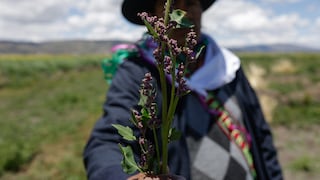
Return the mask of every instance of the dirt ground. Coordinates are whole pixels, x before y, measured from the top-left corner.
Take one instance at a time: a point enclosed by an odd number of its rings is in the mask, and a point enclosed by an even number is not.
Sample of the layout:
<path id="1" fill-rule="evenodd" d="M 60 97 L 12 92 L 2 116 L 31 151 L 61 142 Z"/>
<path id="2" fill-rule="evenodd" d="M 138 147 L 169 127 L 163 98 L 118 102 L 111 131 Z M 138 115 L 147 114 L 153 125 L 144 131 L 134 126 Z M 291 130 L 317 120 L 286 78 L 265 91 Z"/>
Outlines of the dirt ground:
<path id="1" fill-rule="evenodd" d="M 319 132 L 320 125 L 312 125 L 302 128 L 291 126 L 279 126 L 272 126 L 272 128 L 275 145 L 278 150 L 278 157 L 283 169 L 283 173 L 286 180 L 316 180 L 320 179 L 320 137 L 320 130 Z M 274 110 L 279 104 L 279 100 L 272 91 L 268 91 L 267 87 L 270 79 L 266 78 L 266 70 L 258 65 L 249 64 L 248 77 L 250 82 L 255 89 L 259 97 L 266 119 L 272 124 Z M 279 73 L 289 73 L 295 70 L 293 65 L 287 60 L 283 60 L 273 66 L 272 71 Z M 318 84 L 317 86 L 312 86 L 306 90 L 316 98 L 320 96 Z M 291 94 L 295 98 L 299 98 L 299 94 Z M 286 78 L 285 81 L 291 80 Z M 284 98 L 291 98 L 289 97 L 281 97 Z M 293 80 L 297 82 L 297 79 Z"/>
<path id="2" fill-rule="evenodd" d="M 280 163 L 282 166 L 284 175 L 286 180 L 315 180 L 320 179 L 320 140 L 318 137 L 320 136 L 319 125 L 311 127 L 305 128 L 297 128 L 291 127 L 291 128 L 280 126 L 273 127 L 273 132 L 275 144 L 278 150 L 278 155 Z"/>

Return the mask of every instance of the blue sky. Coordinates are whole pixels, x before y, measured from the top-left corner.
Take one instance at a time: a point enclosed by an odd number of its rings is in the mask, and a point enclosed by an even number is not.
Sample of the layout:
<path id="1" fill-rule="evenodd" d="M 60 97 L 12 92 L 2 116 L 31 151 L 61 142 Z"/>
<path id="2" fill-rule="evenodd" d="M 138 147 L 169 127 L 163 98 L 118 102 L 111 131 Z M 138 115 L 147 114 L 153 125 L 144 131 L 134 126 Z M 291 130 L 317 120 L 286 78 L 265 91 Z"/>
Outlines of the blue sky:
<path id="1" fill-rule="evenodd" d="M 29 41 L 42 41 L 71 39 L 118 40 L 137 40 L 145 29 L 142 27 L 130 24 L 126 20 L 122 18 L 120 11 L 121 0 L 23 0 L 0 0 L 0 40 Z M 238 46 L 260 44 L 289 43 L 303 45 L 320 48 L 320 0 L 218 0 L 211 8 L 204 13 L 202 23 L 204 32 L 210 34 L 223 46 Z"/>

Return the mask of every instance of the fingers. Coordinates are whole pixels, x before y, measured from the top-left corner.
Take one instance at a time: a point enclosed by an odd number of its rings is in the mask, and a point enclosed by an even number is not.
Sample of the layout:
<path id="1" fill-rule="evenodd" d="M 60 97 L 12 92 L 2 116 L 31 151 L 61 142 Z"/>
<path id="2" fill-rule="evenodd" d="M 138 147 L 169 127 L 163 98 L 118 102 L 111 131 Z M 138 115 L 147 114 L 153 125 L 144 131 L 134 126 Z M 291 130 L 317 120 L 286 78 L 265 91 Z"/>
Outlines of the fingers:
<path id="1" fill-rule="evenodd" d="M 128 178 L 127 180 L 144 180 L 145 176 L 145 174 L 141 173 L 139 173 L 135 175 Z"/>
<path id="2" fill-rule="evenodd" d="M 127 180 L 160 180 L 160 178 L 158 177 L 146 177 L 146 175 L 142 173 L 139 173 L 135 175 L 128 178 Z"/>

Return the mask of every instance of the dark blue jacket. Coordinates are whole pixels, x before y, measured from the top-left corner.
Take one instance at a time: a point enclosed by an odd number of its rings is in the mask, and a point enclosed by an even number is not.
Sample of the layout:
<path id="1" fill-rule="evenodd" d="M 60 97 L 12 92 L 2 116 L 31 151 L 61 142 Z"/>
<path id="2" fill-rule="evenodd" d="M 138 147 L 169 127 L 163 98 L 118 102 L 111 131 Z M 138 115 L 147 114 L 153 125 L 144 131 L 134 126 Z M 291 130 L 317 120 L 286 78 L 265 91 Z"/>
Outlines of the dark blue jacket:
<path id="1" fill-rule="evenodd" d="M 84 161 L 87 175 L 90 180 L 118 180 L 125 179 L 129 176 L 123 172 L 120 163 L 122 159 L 122 155 L 119 149 L 118 143 L 125 143 L 118 134 L 111 124 L 120 124 L 129 126 L 133 126 L 129 121 L 131 108 L 136 107 L 139 100 L 139 88 L 143 77 L 146 72 L 150 72 L 157 78 L 157 71 L 155 67 L 138 59 L 125 60 L 126 61 L 119 66 L 118 70 L 113 79 L 107 94 L 107 99 L 103 107 L 104 112 L 102 117 L 96 124 L 84 151 Z M 275 148 L 273 144 L 271 131 L 265 120 L 255 93 L 251 87 L 241 68 L 237 72 L 236 77 L 232 82 L 220 88 L 219 91 L 225 91 L 227 95 L 235 95 L 241 109 L 245 125 L 252 137 L 252 145 L 251 149 L 257 174 L 257 179 L 262 180 L 278 180 L 283 179 Z M 196 96 L 193 92 L 181 99 L 173 125 L 181 130 L 183 134 L 182 138 L 178 141 L 171 143 L 169 147 L 169 167 L 171 172 L 177 174 L 182 175 L 190 180 L 190 161 L 187 147 L 186 138 L 189 134 L 188 128 L 190 119 L 189 120 L 178 114 L 185 110 L 184 103 L 188 98 L 188 96 Z M 202 114 L 195 114 L 198 118 L 191 121 L 199 121 L 197 128 L 199 135 L 205 135 L 211 122 L 200 122 Z M 189 114 L 196 113 L 197 107 L 187 109 Z M 157 100 L 160 104 L 160 93 L 158 93 Z M 130 144 L 134 147 L 136 145 Z"/>

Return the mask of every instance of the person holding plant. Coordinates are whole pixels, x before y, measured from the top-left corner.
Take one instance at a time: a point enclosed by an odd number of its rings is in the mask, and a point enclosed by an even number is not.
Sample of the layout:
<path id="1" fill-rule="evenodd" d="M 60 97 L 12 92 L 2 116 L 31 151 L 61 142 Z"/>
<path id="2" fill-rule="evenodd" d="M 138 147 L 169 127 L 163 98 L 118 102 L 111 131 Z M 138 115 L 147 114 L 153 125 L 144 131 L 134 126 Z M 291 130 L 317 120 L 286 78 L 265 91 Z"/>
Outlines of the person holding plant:
<path id="1" fill-rule="evenodd" d="M 216 0 L 124 0 L 122 4 L 122 12 L 125 18 L 135 24 L 141 25 L 145 24 L 148 30 L 136 44 L 117 46 L 111 60 L 104 63 L 104 69 L 110 86 L 104 106 L 104 114 L 96 124 L 84 151 L 84 161 L 87 173 L 88 179 L 130 179 L 144 179 L 147 174 L 169 173 L 183 176 L 187 179 L 200 180 L 232 180 L 253 179 L 266 180 L 273 179 L 278 180 L 283 179 L 281 169 L 273 143 L 271 131 L 263 116 L 259 102 L 242 69 L 239 58 L 228 50 L 219 46 L 210 35 L 201 32 L 201 14 L 213 4 Z M 169 129 L 163 125 L 168 124 L 163 117 L 167 117 L 174 128 Z M 160 153 L 154 150 L 162 146 L 169 151 Z M 167 129 L 169 135 L 163 136 L 163 129 Z M 170 142 L 168 146 L 162 140 L 166 139 Z M 137 160 L 139 165 L 129 160 Z M 178 8 L 184 11 L 171 11 Z M 148 119 L 147 123 L 140 119 Z M 178 133 L 180 138 L 175 138 Z M 125 149 L 130 146 L 130 150 Z"/>

